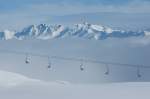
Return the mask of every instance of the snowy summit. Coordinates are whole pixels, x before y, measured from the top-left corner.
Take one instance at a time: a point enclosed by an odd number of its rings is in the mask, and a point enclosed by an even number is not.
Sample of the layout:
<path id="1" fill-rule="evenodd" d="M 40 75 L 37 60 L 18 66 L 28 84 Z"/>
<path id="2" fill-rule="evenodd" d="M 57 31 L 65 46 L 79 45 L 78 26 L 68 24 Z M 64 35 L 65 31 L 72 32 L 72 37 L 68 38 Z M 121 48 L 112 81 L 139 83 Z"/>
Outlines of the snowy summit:
<path id="1" fill-rule="evenodd" d="M 81 38 L 88 39 L 101 40 L 109 38 L 121 38 L 134 37 L 143 36 L 147 36 L 149 35 L 149 31 L 130 31 L 118 30 L 110 28 L 105 26 L 99 25 L 90 24 L 86 22 L 85 22 L 81 24 L 76 24 L 72 26 L 54 25 L 41 24 L 37 25 L 31 25 L 25 28 L 21 31 L 17 32 L 12 32 L 7 30 L 3 32 L 0 32 L 0 38 L 1 40 L 16 39 L 20 40 L 29 39 L 40 39 L 44 40 L 58 38 L 63 38 L 67 37 L 76 38 Z"/>

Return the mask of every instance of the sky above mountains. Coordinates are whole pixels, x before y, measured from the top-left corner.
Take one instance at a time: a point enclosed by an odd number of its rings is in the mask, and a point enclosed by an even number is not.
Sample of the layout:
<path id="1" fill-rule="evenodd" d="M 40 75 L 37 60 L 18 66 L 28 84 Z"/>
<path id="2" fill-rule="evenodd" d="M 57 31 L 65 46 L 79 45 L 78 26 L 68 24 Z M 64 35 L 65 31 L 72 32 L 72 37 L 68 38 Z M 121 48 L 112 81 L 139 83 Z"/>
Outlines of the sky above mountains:
<path id="1" fill-rule="evenodd" d="M 60 0 L 10 0 L 0 0 L 0 30 L 2 30 L 6 28 L 11 29 L 19 29 L 25 26 L 30 24 L 47 23 L 54 24 L 58 23 L 65 24 L 74 23 L 79 21 L 83 18 L 81 17 L 86 17 L 86 20 L 95 23 L 99 24 L 102 23 L 107 25 L 111 24 L 115 27 L 119 27 L 120 24 L 122 28 L 124 26 L 120 23 L 123 23 L 122 20 L 129 20 L 123 25 L 127 26 L 138 24 L 141 24 L 137 27 L 144 27 L 148 26 L 150 22 L 147 20 L 149 20 L 150 6 L 150 0 Z M 100 19 L 99 16 L 106 18 L 109 12 L 110 17 L 108 18 L 103 19 L 105 18 Z M 76 15 L 77 17 L 76 18 L 68 17 L 72 15 Z M 114 17 L 119 20 L 114 21 Z M 114 16 L 114 14 L 117 14 L 118 16 Z M 98 17 L 97 12 L 99 15 Z M 145 24 L 145 25 L 142 24 L 146 23 Z M 103 14 L 106 13 L 107 13 L 107 14 Z M 90 16 L 93 15 L 92 17 Z M 138 21 L 137 19 L 138 16 Z M 135 19 L 137 20 L 132 20 Z"/>
<path id="2" fill-rule="evenodd" d="M 109 6 L 111 9 L 110 11 L 115 9 L 116 8 L 128 8 L 123 10 L 128 10 L 129 8 L 134 8 L 134 10 L 136 10 L 135 7 L 135 6 L 141 7 L 141 10 L 139 11 L 135 11 L 136 12 L 149 12 L 148 5 L 149 7 L 150 1 L 150 0 L 60 0 L 28 0 L 0 0 L 0 11 L 4 13 L 10 12 L 12 11 L 16 12 L 16 11 L 25 9 L 29 8 L 36 8 L 36 7 L 41 9 L 41 6 L 44 10 L 45 9 L 50 10 L 55 7 L 60 7 L 55 10 L 58 10 L 59 8 L 66 7 L 71 7 L 69 8 L 76 6 L 76 11 L 78 7 L 81 7 L 77 10 L 84 10 L 82 9 L 81 8 L 90 8 L 88 7 L 95 9 L 92 7 L 96 6 L 94 7 L 98 9 L 102 8 L 106 10 Z M 76 12 L 73 10 L 72 9 L 72 13 Z M 147 7 L 147 11 L 145 10 Z M 36 9 L 32 9 L 34 10 Z M 67 8 L 66 10 L 68 10 Z M 54 10 L 53 12 L 55 12 Z M 130 11 L 126 11 L 128 12 Z M 68 12 L 67 14 L 69 14 Z M 48 9 L 47 8 L 48 6 Z"/>

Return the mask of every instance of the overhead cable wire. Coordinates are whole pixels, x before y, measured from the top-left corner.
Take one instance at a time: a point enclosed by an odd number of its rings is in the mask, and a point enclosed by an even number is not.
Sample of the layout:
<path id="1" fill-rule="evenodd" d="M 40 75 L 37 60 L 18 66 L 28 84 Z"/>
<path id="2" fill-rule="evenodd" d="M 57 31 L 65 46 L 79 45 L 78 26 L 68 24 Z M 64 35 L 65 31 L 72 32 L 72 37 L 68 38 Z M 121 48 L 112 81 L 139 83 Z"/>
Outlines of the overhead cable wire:
<path id="1" fill-rule="evenodd" d="M 107 61 L 95 60 L 91 59 L 79 58 L 67 57 L 57 56 L 53 56 L 42 54 L 35 53 L 29 52 L 24 52 L 12 50 L 2 49 L 0 49 L 0 53 L 10 53 L 14 54 L 23 55 L 35 56 L 40 57 L 47 58 L 47 57 L 51 59 L 61 60 L 72 61 L 82 62 L 82 64 L 85 63 L 89 63 L 102 64 L 106 65 L 107 63 L 107 65 L 116 66 L 128 67 L 139 68 L 150 68 L 150 66 L 145 65 L 141 64 L 131 64 L 125 63 L 113 62 Z"/>

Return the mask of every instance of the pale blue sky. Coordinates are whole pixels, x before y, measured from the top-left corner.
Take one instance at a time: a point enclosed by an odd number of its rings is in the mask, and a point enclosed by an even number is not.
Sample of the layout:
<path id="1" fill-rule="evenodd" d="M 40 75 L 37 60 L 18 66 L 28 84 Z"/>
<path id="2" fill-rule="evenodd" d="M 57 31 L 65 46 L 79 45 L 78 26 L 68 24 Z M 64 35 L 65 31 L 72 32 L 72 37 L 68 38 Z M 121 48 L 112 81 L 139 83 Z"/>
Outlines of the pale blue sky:
<path id="1" fill-rule="evenodd" d="M 28 5 L 37 5 L 41 4 L 39 5 L 46 4 L 54 5 L 65 4 L 69 4 L 67 5 L 72 4 L 70 5 L 74 4 L 78 4 L 85 5 L 88 7 L 88 6 L 97 5 L 105 5 L 118 6 L 127 5 L 134 2 L 135 3 L 139 2 L 140 3 L 146 2 L 150 2 L 150 0 L 0 0 L 0 11 L 8 11 L 17 10 L 19 8 L 23 8 L 27 6 Z"/>
<path id="2" fill-rule="evenodd" d="M 30 24 L 47 23 L 52 24 L 56 23 L 60 23 L 64 24 L 73 23 L 77 20 L 80 21 L 80 16 L 75 17 L 77 18 L 68 17 L 71 15 L 79 15 L 87 17 L 87 21 L 89 21 L 95 23 L 100 23 L 109 24 L 108 19 L 110 22 L 110 26 L 111 24 L 115 27 L 119 27 L 119 25 L 123 25 L 122 20 L 129 20 L 128 22 L 126 21 L 125 25 L 129 26 L 132 22 L 132 26 L 135 24 L 137 25 L 140 24 L 139 27 L 144 27 L 148 25 L 150 18 L 149 20 L 150 6 L 150 0 L 0 0 L 0 30 L 4 30 L 5 28 L 12 29 L 19 29 L 25 26 Z M 111 14 L 109 18 L 104 18 L 108 13 L 112 13 Z M 114 21 L 113 17 L 117 17 L 121 20 L 116 20 Z M 133 23 L 132 20 L 136 18 L 138 15 L 138 19 L 135 23 L 135 19 Z M 113 15 L 117 13 L 118 17 Z M 100 16 L 104 17 L 101 19 L 98 17 Z M 91 18 L 91 13 L 93 15 Z M 97 16 L 96 12 L 97 13 L 99 14 Z M 142 25 L 145 23 L 145 26 Z M 103 13 L 107 13 L 107 14 L 103 14 Z M 136 17 L 135 15 L 136 12 Z M 65 20 L 68 19 L 70 20 Z"/>

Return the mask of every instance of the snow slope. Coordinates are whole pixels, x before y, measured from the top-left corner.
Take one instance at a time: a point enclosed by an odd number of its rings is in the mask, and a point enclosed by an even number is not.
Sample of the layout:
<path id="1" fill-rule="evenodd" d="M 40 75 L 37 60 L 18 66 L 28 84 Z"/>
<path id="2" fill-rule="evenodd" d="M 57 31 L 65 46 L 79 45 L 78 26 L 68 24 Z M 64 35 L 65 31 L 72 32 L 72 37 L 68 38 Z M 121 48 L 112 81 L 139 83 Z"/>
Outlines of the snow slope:
<path id="1" fill-rule="evenodd" d="M 5 75 L 5 79 L 2 77 L 0 77 L 0 97 L 3 99 L 27 99 L 25 98 L 32 99 L 50 99 L 48 98 L 57 99 L 84 99 L 82 98 L 89 99 L 100 99 L 98 98 L 110 99 L 149 99 L 150 95 L 149 96 L 150 87 L 150 83 L 115 83 L 96 85 L 89 85 L 83 84 L 85 85 L 79 84 L 62 84 L 58 82 L 45 82 L 37 80 L 35 80 L 22 76 L 19 74 L 9 73 L 11 72 L 0 71 L 0 74 Z"/>
<path id="2" fill-rule="evenodd" d="M 9 72 L 3 71 L 1 69 L 0 74 L 0 87 L 12 87 L 20 85 L 29 83 L 30 81 L 30 83 L 33 82 L 31 83 L 39 82 L 41 81 L 37 80 L 30 79 L 26 77 L 16 73 Z"/>
<path id="3" fill-rule="evenodd" d="M 45 40 L 49 39 L 62 38 L 68 37 L 73 38 L 80 38 L 89 39 L 100 40 L 110 38 L 121 38 L 136 37 L 140 37 L 147 36 L 149 35 L 149 31 L 128 31 L 112 29 L 108 27 L 100 25 L 96 25 L 85 22 L 81 24 L 77 24 L 72 26 L 54 25 L 41 24 L 37 25 L 31 25 L 25 28 L 21 31 L 17 32 L 12 32 L 8 31 L 0 32 L 0 38 L 1 40 L 14 39 L 24 40 L 25 39 L 40 39 Z"/>

